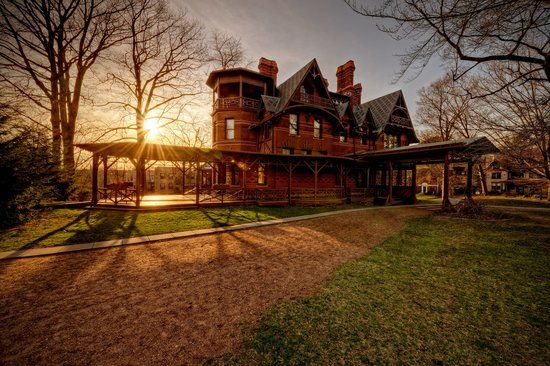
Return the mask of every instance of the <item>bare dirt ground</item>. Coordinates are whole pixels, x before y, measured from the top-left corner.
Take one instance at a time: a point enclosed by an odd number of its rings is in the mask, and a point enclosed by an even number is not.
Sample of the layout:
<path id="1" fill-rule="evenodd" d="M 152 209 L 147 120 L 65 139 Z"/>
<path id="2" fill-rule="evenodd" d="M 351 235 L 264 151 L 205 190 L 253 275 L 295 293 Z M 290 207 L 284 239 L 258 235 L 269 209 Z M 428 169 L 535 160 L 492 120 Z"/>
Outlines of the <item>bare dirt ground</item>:
<path id="1" fill-rule="evenodd" d="M 280 299 L 311 294 L 317 290 L 334 267 L 364 254 L 370 246 L 380 242 L 403 227 L 407 218 L 427 214 L 422 209 L 398 209 L 365 211 L 261 228 L 151 244 L 0 262 L 0 364 L 199 364 L 211 358 L 234 350 L 241 342 L 243 324 L 253 323 L 266 308 Z"/>

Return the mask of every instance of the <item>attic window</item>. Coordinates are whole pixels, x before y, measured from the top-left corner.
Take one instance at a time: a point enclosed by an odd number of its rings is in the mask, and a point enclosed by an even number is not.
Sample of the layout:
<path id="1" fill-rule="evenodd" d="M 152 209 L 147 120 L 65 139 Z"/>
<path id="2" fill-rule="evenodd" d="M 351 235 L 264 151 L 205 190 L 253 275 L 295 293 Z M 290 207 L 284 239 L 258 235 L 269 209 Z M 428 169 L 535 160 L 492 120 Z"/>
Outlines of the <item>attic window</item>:
<path id="1" fill-rule="evenodd" d="M 341 130 L 339 133 L 339 142 L 343 143 L 346 142 L 347 138 L 345 130 Z"/>

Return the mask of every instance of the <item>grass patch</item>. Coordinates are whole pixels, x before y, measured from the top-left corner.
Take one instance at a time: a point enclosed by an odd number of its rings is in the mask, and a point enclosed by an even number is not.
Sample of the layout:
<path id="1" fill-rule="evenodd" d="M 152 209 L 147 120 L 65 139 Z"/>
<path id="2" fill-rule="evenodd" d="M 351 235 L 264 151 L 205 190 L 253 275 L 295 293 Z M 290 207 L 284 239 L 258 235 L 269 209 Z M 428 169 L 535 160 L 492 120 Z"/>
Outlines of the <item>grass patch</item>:
<path id="1" fill-rule="evenodd" d="M 420 205 L 427 204 L 441 204 L 442 200 L 441 197 L 437 196 L 422 194 L 417 194 L 416 199 L 417 197 L 417 204 L 422 204 Z"/>
<path id="2" fill-rule="evenodd" d="M 512 214 L 512 220 L 497 223 L 437 216 L 413 219 L 401 233 L 387 240 L 361 259 L 345 264 L 333 273 L 318 296 L 283 301 L 268 311 L 253 329 L 242 353 L 217 360 L 213 363 L 248 364 L 415 364 L 430 365 L 519 364 L 543 365 L 550 359 L 550 281 L 549 265 L 550 215 L 537 213 Z"/>
<path id="3" fill-rule="evenodd" d="M 550 201 L 541 200 L 534 198 L 516 197 L 494 196 L 486 196 L 484 197 L 476 197 L 474 198 L 476 202 L 486 205 L 505 206 L 531 207 L 550 208 Z"/>
<path id="4" fill-rule="evenodd" d="M 356 206 L 342 206 L 304 207 L 297 206 L 285 207 L 258 207 L 254 206 L 215 208 L 156 212 L 136 212 L 105 210 L 65 209 L 50 209 L 45 211 L 32 221 L 18 227 L 0 232 L 0 251 L 83 243 L 140 236 L 226 226 L 251 222 L 318 213 L 327 211 L 356 208 Z"/>

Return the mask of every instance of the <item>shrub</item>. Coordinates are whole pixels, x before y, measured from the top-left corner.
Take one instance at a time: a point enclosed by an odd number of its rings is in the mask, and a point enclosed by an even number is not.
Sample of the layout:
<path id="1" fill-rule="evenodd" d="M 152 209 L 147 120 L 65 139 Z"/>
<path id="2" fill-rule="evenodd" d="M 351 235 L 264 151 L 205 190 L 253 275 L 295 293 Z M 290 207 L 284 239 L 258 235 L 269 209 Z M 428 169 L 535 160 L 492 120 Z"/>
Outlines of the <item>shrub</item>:
<path id="1" fill-rule="evenodd" d="M 46 196 L 50 195 L 57 176 L 51 157 L 48 141 L 42 134 L 30 128 L 19 125 L 11 121 L 9 116 L 5 114 L 1 107 L 0 114 L 0 228 L 5 228 L 16 225 L 29 219 L 39 205 L 40 201 Z"/>

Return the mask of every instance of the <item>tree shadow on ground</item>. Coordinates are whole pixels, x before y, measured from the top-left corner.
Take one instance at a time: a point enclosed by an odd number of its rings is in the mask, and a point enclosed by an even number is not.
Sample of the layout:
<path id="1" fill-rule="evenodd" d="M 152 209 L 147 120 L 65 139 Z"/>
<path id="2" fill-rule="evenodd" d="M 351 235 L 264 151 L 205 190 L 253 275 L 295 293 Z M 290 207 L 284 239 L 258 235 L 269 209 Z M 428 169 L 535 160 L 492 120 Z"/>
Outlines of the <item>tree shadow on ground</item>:
<path id="1" fill-rule="evenodd" d="M 18 249 L 22 250 L 44 246 L 46 241 L 54 239 L 55 235 L 65 231 L 71 235 L 68 237 L 60 238 L 60 241 L 54 245 L 67 245 L 71 244 L 84 243 L 137 236 L 143 235 L 136 224 L 138 213 L 134 212 L 127 212 L 114 214 L 107 211 L 86 211 L 79 215 L 69 222 L 33 240 Z"/>

